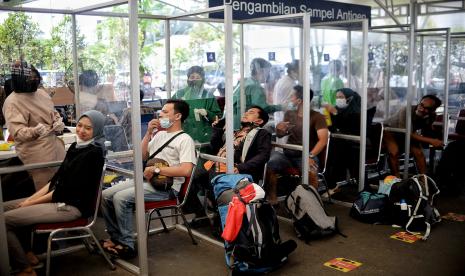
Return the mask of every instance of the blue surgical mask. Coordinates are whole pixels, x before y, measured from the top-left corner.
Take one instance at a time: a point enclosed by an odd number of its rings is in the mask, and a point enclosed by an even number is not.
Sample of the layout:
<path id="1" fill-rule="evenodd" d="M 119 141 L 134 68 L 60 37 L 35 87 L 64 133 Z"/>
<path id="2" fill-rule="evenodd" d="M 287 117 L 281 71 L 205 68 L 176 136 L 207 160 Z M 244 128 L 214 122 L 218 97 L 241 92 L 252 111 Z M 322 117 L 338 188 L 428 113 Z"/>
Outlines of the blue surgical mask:
<path id="1" fill-rule="evenodd" d="M 159 120 L 161 128 L 166 129 L 170 128 L 173 124 L 174 123 L 170 121 L 169 118 L 160 118 Z"/>
<path id="2" fill-rule="evenodd" d="M 345 100 L 347 99 L 337 98 L 336 101 L 336 106 L 341 109 L 343 109 L 347 107 L 348 105 L 347 101 Z"/>
<path id="3" fill-rule="evenodd" d="M 287 111 L 288 110 L 294 111 L 297 110 L 297 104 L 296 106 L 293 102 L 289 102 L 287 107 Z"/>

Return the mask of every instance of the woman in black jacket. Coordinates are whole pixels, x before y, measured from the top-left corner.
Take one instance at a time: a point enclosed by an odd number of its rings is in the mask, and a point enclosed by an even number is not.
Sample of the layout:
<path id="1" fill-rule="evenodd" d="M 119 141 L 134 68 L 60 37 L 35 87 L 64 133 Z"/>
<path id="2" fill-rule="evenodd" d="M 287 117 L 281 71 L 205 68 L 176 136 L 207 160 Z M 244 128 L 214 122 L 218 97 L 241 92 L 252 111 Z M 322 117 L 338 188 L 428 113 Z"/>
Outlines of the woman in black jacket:
<path id="1" fill-rule="evenodd" d="M 332 124 L 329 128 L 332 133 L 337 133 L 355 135 L 360 135 L 361 98 L 357 93 L 349 88 L 341 88 L 336 93 L 336 107 L 329 105 L 325 108 L 330 112 Z M 346 171 L 349 170 L 350 176 L 351 178 L 358 179 L 359 152 L 358 148 L 358 144 L 350 141 L 338 138 L 331 138 L 329 152 L 327 176 L 328 182 L 330 187 L 334 187 L 338 181 L 342 181 L 346 179 Z"/>
<path id="2" fill-rule="evenodd" d="M 105 118 L 100 112 L 91 109 L 81 116 L 76 127 L 77 141 L 71 145 L 62 164 L 49 183 L 30 197 L 11 201 L 5 203 L 5 219 L 7 230 L 7 240 L 11 266 L 20 271 L 17 275 L 36 275 L 33 266 L 38 264 L 38 260 L 27 243 L 30 239 L 30 227 L 39 223 L 50 223 L 71 221 L 81 217 L 89 217 L 94 211 L 94 202 L 99 185 L 105 156 L 103 129 Z"/>

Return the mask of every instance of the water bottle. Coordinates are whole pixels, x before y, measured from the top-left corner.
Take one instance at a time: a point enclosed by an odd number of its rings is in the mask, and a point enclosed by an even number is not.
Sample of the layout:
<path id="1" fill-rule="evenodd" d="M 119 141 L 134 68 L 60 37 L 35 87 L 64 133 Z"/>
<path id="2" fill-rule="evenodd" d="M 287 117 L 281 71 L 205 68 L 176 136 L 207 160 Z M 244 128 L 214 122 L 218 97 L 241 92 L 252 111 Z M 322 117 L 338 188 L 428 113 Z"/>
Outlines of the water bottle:
<path id="1" fill-rule="evenodd" d="M 327 125 L 327 126 L 331 126 L 332 124 L 331 115 L 329 111 L 328 112 L 327 108 L 323 107 L 323 108 L 322 112 L 325 118 Z"/>
<path id="2" fill-rule="evenodd" d="M 406 201 L 403 199 L 401 199 L 400 204 L 400 206 L 401 210 L 406 211 L 408 208 Z"/>

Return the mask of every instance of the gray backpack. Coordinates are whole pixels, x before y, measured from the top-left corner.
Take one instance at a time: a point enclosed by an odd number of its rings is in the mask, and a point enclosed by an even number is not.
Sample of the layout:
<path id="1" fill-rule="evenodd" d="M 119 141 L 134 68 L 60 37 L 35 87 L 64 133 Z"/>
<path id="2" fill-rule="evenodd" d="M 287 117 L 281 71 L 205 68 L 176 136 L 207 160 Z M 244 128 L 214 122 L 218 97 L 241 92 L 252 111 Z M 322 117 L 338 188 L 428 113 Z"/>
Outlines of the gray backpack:
<path id="1" fill-rule="evenodd" d="M 313 186 L 307 186 L 299 185 L 286 199 L 286 207 L 289 213 L 292 215 L 294 227 L 298 238 L 303 240 L 308 243 L 311 240 L 320 238 L 337 233 L 344 235 L 339 232 L 337 225 L 337 218 L 333 216 L 329 216 L 324 209 L 322 200 L 321 200 L 320 196 Z"/>

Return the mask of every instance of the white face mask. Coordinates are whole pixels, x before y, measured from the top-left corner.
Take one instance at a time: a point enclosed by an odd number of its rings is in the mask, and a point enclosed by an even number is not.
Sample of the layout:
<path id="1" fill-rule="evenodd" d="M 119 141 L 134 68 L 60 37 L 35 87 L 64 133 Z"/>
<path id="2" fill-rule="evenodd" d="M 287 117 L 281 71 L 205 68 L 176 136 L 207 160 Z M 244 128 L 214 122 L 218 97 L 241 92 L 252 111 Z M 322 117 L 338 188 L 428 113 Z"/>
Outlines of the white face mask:
<path id="1" fill-rule="evenodd" d="M 288 110 L 294 111 L 297 110 L 297 106 L 292 102 L 289 102 L 287 107 L 287 111 Z"/>
<path id="2" fill-rule="evenodd" d="M 159 120 L 161 128 L 166 129 L 170 128 L 173 124 L 173 122 L 170 122 L 169 118 L 160 118 Z"/>
<path id="3" fill-rule="evenodd" d="M 347 107 L 348 105 L 347 101 L 345 100 L 347 99 L 337 98 L 336 101 L 336 106 L 339 108 L 343 109 Z"/>

